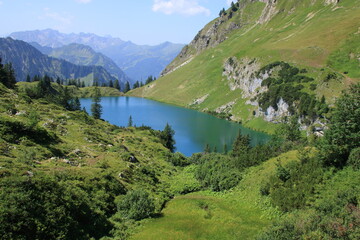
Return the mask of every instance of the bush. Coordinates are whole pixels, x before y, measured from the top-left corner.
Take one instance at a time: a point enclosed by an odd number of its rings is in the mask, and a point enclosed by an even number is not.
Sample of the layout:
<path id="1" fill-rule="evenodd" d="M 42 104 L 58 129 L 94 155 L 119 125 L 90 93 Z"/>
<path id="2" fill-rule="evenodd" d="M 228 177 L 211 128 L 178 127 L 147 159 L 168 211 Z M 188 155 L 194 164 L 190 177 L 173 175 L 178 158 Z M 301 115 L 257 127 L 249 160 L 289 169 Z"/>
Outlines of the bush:
<path id="1" fill-rule="evenodd" d="M 350 166 L 351 166 L 356 170 L 360 170 L 360 147 L 353 149 L 350 154 L 348 160 L 347 164 Z"/>
<path id="2" fill-rule="evenodd" d="M 128 192 L 125 196 L 122 197 L 118 204 L 118 210 L 121 215 L 126 219 L 140 220 L 149 217 L 154 213 L 155 209 L 154 201 L 153 200 L 146 191 L 142 190 L 136 190 Z"/>
<path id="3" fill-rule="evenodd" d="M 184 167 L 190 164 L 190 161 L 182 154 L 178 152 L 177 152 L 173 154 L 169 154 L 168 159 L 168 161 L 172 163 L 175 167 L 176 166 Z"/>

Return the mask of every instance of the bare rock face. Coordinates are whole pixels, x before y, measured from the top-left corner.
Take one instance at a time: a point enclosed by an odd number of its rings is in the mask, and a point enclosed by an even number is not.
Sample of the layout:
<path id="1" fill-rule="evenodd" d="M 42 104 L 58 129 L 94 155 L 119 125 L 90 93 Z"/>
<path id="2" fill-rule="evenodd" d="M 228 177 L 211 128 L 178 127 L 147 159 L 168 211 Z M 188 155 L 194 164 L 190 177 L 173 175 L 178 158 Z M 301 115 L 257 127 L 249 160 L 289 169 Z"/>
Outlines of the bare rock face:
<path id="1" fill-rule="evenodd" d="M 223 76 L 227 78 L 230 90 L 241 89 L 243 92 L 242 98 L 252 98 L 256 96 L 260 93 L 267 90 L 261 86 L 263 80 L 270 76 L 266 73 L 257 77 L 256 74 L 259 70 L 261 65 L 257 59 L 243 58 L 238 60 L 236 57 L 231 57 L 224 63 L 224 67 Z"/>
<path id="2" fill-rule="evenodd" d="M 271 20 L 272 17 L 278 13 L 278 11 L 276 8 L 276 6 L 277 0 L 259 0 L 262 2 L 266 3 L 266 6 L 263 11 L 258 21 L 259 24 L 263 24 L 266 23 Z"/>
<path id="3" fill-rule="evenodd" d="M 330 4 L 336 4 L 340 2 L 340 0 L 325 0 L 325 4 L 329 5 Z"/>

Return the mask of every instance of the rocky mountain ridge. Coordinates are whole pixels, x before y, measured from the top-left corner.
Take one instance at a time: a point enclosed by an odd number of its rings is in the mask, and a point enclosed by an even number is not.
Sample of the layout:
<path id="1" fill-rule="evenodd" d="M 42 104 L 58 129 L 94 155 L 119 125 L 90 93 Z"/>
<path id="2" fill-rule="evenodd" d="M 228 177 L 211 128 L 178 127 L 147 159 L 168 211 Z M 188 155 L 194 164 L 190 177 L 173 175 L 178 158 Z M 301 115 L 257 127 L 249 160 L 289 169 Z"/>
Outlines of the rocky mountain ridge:
<path id="1" fill-rule="evenodd" d="M 77 65 L 90 66 L 101 66 L 109 72 L 114 78 L 118 79 L 122 87 L 127 81 L 132 84 L 135 82 L 127 76 L 111 59 L 104 55 L 100 53 L 96 52 L 90 47 L 86 45 L 74 43 L 57 48 L 43 47 L 37 43 L 30 43 L 35 47 L 44 54 L 54 58 L 63 59 Z"/>
<path id="2" fill-rule="evenodd" d="M 154 46 L 142 45 L 138 45 L 128 41 L 124 41 L 119 38 L 108 36 L 102 37 L 92 33 L 66 34 L 50 29 L 43 30 L 39 30 L 10 33 L 10 37 L 28 42 L 35 42 L 44 47 L 58 48 L 73 43 L 81 44 L 89 46 L 97 52 L 99 52 L 112 59 L 118 66 L 122 70 L 132 79 L 137 80 L 146 80 L 148 76 L 159 76 L 160 72 L 176 57 L 184 45 L 167 42 Z"/>
<path id="3" fill-rule="evenodd" d="M 15 70 L 16 77 L 18 81 L 25 81 L 28 74 L 31 78 L 37 75 L 42 76 L 47 75 L 55 79 L 59 77 L 61 79 L 79 79 L 85 82 L 86 85 L 91 86 L 96 79 L 100 84 L 105 83 L 109 83 L 110 80 L 114 81 L 116 79 L 101 66 L 79 66 L 67 61 L 47 56 L 43 54 L 38 50 L 24 41 L 14 40 L 10 38 L 0 38 L 0 55 L 4 63 L 12 63 L 12 65 Z"/>

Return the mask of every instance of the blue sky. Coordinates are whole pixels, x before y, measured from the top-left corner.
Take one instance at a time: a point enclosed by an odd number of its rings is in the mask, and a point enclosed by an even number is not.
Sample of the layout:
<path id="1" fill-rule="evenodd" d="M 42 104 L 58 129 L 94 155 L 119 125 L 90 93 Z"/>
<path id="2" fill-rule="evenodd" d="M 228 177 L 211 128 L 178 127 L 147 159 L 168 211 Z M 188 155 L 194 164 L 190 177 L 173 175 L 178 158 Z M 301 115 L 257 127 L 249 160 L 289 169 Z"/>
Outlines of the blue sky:
<path id="1" fill-rule="evenodd" d="M 227 0 L 0 0 L 0 19 L 1 25 L 0 32 L 0 36 L 6 36 L 12 32 L 19 31 L 51 28 L 65 33 L 78 32 L 94 33 L 102 36 L 109 35 L 123 39 L 132 41 L 138 44 L 147 44 L 154 45 L 165 41 L 169 41 L 177 43 L 189 43 L 203 26 L 213 19 L 217 17 L 219 12 L 224 6 L 226 9 L 231 1 Z"/>

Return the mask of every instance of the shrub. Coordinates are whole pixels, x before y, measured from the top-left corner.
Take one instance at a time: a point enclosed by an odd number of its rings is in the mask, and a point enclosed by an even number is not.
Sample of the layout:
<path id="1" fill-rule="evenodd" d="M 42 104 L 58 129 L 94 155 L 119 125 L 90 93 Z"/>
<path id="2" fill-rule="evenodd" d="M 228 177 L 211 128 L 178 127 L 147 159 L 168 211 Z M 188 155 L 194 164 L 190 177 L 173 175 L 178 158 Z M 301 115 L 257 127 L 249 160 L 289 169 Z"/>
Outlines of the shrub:
<path id="1" fill-rule="evenodd" d="M 122 216 L 126 219 L 140 220 L 149 217 L 154 213 L 155 209 L 154 201 L 153 200 L 146 191 L 142 190 L 136 190 L 128 192 L 125 196 L 122 197 L 118 204 L 118 210 Z"/>

